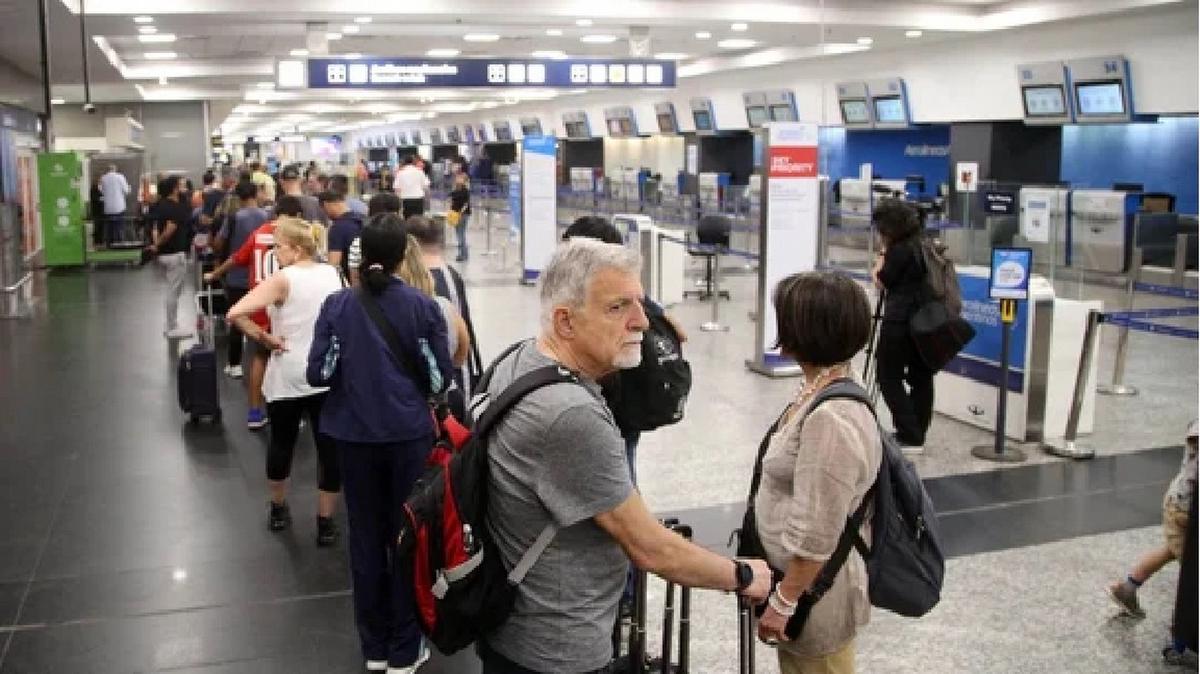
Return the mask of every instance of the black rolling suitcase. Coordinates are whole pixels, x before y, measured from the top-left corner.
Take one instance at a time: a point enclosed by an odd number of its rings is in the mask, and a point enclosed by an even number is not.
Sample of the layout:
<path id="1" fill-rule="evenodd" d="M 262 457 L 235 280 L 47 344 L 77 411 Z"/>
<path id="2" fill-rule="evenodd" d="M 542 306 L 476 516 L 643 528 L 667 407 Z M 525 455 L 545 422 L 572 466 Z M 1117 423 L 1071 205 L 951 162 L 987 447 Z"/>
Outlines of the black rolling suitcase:
<path id="1" fill-rule="evenodd" d="M 1197 500 L 1193 499 L 1189 512 L 1189 518 L 1183 554 L 1180 560 L 1180 571 L 1171 630 L 1172 644 L 1163 650 L 1164 659 L 1170 664 L 1187 664 L 1186 651 L 1198 652 L 1197 602 L 1198 584 L 1197 551 Z"/>
<path id="2" fill-rule="evenodd" d="M 215 423 L 219 423 L 221 419 L 218 379 L 219 375 L 217 355 L 215 350 L 214 323 L 210 305 L 205 321 L 206 329 L 200 332 L 199 342 L 183 353 L 178 361 L 177 382 L 179 402 L 182 411 L 189 415 L 191 423 L 196 423 L 202 418 L 206 418 Z"/>
<path id="3" fill-rule="evenodd" d="M 687 674 L 690 670 L 690 620 L 691 588 L 681 586 L 677 605 L 675 584 L 667 582 L 664 598 L 664 611 L 661 656 L 652 658 L 648 656 L 646 640 L 646 591 L 648 574 L 640 570 L 637 575 L 633 614 L 628 621 L 618 620 L 614 633 L 614 673 L 627 674 Z M 690 541 L 693 532 L 690 526 L 682 524 L 676 519 L 666 519 L 663 524 Z M 628 630 L 628 651 L 622 656 L 621 652 L 623 627 Z M 675 643 L 675 629 L 678 623 L 678 644 Z"/>

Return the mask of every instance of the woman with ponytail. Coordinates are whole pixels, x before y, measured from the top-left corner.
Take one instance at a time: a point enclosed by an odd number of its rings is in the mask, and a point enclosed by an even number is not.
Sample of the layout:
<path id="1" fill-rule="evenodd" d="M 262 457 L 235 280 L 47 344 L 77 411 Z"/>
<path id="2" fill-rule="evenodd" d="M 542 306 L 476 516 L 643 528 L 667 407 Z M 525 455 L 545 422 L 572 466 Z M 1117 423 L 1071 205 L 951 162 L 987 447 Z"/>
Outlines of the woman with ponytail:
<path id="1" fill-rule="evenodd" d="M 399 531 L 398 515 L 415 482 L 422 474 L 433 443 L 434 427 L 427 400 L 445 393 L 452 376 L 446 321 L 435 301 L 399 278 L 409 238 L 399 217 L 388 212 L 374 216 L 361 231 L 360 287 L 335 293 L 326 300 L 318 318 L 308 359 L 308 383 L 330 388 L 322 414 L 322 430 L 336 439 L 344 478 L 356 619 L 367 671 L 413 671 L 429 657 L 414 614 L 411 582 L 390 565 Z"/>
<path id="2" fill-rule="evenodd" d="M 317 450 L 320 469 L 317 517 L 317 544 L 322 547 L 334 545 L 339 535 L 332 517 L 342 483 L 334 440 L 321 431 L 320 418 L 327 389 L 309 385 L 306 380 L 306 360 L 317 315 L 326 297 L 342 288 L 336 268 L 316 262 L 324 231 L 320 225 L 285 216 L 273 222 L 273 247 L 261 255 L 260 265 L 274 271 L 232 307 L 227 315 L 247 337 L 261 344 L 265 353 L 269 353 L 262 385 L 271 430 L 267 461 L 267 474 L 270 496 L 268 524 L 271 531 L 282 531 L 290 526 L 292 516 L 285 496 L 302 417 L 307 415 Z M 255 313 L 265 310 L 269 318 L 269 332 L 253 319 Z"/>

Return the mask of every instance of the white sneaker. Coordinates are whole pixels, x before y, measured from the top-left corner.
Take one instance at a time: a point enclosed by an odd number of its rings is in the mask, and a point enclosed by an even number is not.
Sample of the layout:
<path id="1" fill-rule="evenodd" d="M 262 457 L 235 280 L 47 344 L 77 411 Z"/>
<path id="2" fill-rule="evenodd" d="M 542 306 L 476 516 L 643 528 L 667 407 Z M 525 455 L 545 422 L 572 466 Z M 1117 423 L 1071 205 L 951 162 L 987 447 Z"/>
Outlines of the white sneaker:
<path id="1" fill-rule="evenodd" d="M 192 337 L 195 332 L 187 328 L 179 327 L 175 328 L 171 329 L 164 332 L 164 336 L 169 339 L 182 339 Z"/>
<path id="2" fill-rule="evenodd" d="M 431 652 L 426 645 L 422 641 L 421 650 L 417 659 L 412 665 L 405 667 L 387 667 L 387 674 L 413 674 L 429 660 L 431 656 Z"/>
<path id="3" fill-rule="evenodd" d="M 366 660 L 365 666 L 368 671 L 377 671 L 384 672 L 388 670 L 388 662 L 385 660 Z"/>
<path id="4" fill-rule="evenodd" d="M 244 375 L 242 366 L 238 365 L 230 365 L 225 367 L 224 371 L 227 376 L 234 379 L 241 379 Z"/>

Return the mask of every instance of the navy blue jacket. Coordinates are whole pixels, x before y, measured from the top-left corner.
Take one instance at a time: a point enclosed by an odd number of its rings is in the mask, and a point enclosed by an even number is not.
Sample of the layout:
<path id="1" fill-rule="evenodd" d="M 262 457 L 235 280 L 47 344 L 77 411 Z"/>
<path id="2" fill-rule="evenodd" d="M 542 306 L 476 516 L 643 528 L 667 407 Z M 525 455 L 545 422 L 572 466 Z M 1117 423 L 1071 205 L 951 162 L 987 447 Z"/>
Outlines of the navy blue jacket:
<path id="1" fill-rule="evenodd" d="M 453 367 L 448 350 L 447 327 L 444 315 L 435 301 L 394 277 L 377 301 L 398 335 L 410 367 L 405 367 L 396 360 L 385 339 L 363 307 L 355 289 L 345 289 L 326 298 L 316 322 L 306 375 L 310 385 L 330 387 L 321 414 L 321 431 L 338 440 L 359 443 L 399 443 L 433 435 L 433 426 L 428 400 L 431 396 L 443 393 L 451 382 Z M 328 379 L 327 356 L 335 343 L 337 347 L 337 363 Z"/>

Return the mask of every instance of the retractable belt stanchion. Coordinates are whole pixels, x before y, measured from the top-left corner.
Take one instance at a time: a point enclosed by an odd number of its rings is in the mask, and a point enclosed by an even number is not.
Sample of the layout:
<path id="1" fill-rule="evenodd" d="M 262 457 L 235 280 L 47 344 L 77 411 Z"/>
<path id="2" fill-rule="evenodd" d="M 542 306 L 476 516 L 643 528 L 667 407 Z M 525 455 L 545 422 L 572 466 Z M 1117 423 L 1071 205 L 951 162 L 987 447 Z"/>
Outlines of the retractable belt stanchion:
<path id="1" fill-rule="evenodd" d="M 1097 390 L 1100 394 L 1119 396 L 1135 396 L 1138 392 L 1136 388 L 1123 383 L 1129 340 L 1130 329 L 1126 327 L 1119 327 L 1118 342 L 1111 384 L 1098 386 Z M 1134 310 L 1135 287 L 1140 278 L 1143 261 L 1143 250 L 1136 246 L 1132 252 L 1131 264 L 1126 285 L 1125 311 L 1130 311 Z"/>
<path id="2" fill-rule="evenodd" d="M 1016 318 L 1017 308 L 1016 300 L 1004 299 L 1000 301 L 1001 327 L 1002 333 L 1000 359 L 1000 379 L 998 386 L 995 438 L 992 444 L 972 447 L 971 454 L 977 458 L 1000 462 L 1023 462 L 1026 457 L 1020 449 L 1008 446 L 1006 442 L 1006 420 L 1008 389 L 1010 344 L 1012 328 Z"/>
<path id="3" fill-rule="evenodd" d="M 712 305 L 712 313 L 711 320 L 702 324 L 699 329 L 706 332 L 724 332 L 730 329 L 728 325 L 721 324 L 719 320 L 719 306 L 721 294 L 720 285 L 721 273 L 720 275 L 721 247 L 717 246 L 713 248 L 712 269 L 712 294 L 710 298 Z"/>
<path id="4" fill-rule="evenodd" d="M 1058 456 L 1077 459 L 1089 459 L 1095 457 L 1095 449 L 1079 446 L 1075 442 L 1090 371 L 1095 348 L 1095 336 L 1100 324 L 1102 316 L 1100 312 L 1093 310 L 1089 312 L 1085 330 L 1084 339 L 1072 400 L 1065 431 L 1063 448 L 1048 444 L 1042 445 L 1045 452 Z"/>

